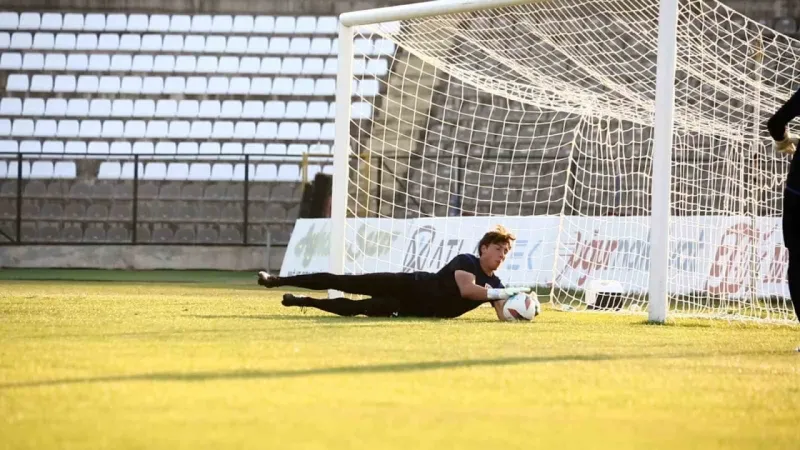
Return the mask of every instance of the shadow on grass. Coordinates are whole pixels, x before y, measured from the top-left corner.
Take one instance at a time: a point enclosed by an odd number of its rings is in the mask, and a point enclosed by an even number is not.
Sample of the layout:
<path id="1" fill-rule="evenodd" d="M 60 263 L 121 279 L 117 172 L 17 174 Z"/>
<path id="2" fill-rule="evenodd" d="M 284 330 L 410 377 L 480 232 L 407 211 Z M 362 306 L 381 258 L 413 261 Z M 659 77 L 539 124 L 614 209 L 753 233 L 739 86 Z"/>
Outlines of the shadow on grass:
<path id="1" fill-rule="evenodd" d="M 231 319 L 238 320 L 242 319 L 249 320 L 282 321 L 310 321 L 322 323 L 340 324 L 345 323 L 356 323 L 379 322 L 385 323 L 396 322 L 439 322 L 448 319 L 400 317 L 347 317 L 331 315 L 323 316 L 317 316 L 313 315 L 309 316 L 301 315 L 278 314 L 276 315 L 184 315 L 183 317 L 203 319 L 211 319 L 215 320 L 222 319 Z"/>
<path id="2" fill-rule="evenodd" d="M 93 377 L 82 377 L 33 381 L 0 384 L 0 390 L 10 389 L 69 385 L 149 381 L 164 382 L 194 382 L 244 380 L 285 379 L 328 375 L 359 374 L 402 373 L 447 369 L 457 369 L 479 367 L 497 367 L 532 364 L 540 364 L 558 362 L 598 362 L 645 359 L 696 358 L 750 355 L 762 355 L 770 352 L 736 352 L 723 354 L 717 352 L 713 353 L 660 355 L 645 354 L 633 355 L 604 355 L 600 354 L 493 358 L 494 359 L 474 359 L 447 361 L 433 361 L 332 367 L 289 370 L 248 370 L 193 372 L 169 372 Z"/>

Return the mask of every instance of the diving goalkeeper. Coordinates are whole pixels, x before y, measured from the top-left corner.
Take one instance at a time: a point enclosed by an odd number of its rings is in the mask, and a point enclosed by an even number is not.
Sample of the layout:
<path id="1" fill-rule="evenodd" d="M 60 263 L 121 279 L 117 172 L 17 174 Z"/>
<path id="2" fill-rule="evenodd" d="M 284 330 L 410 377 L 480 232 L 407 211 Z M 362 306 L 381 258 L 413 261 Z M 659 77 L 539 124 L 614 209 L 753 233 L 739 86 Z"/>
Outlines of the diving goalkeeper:
<path id="1" fill-rule="evenodd" d="M 795 154 L 798 142 L 796 138 L 790 135 L 787 128 L 788 123 L 800 114 L 800 89 L 769 119 L 767 124 L 769 132 L 774 141 L 774 149 L 781 153 L 792 155 L 789 171 L 786 179 L 784 191 L 782 227 L 784 243 L 789 255 L 787 275 L 789 290 L 796 316 L 800 321 L 800 162 Z"/>
<path id="2" fill-rule="evenodd" d="M 495 272 L 504 261 L 515 239 L 514 235 L 500 225 L 484 235 L 479 243 L 479 256 L 461 253 L 436 273 L 423 272 L 403 273 L 377 273 L 357 275 L 336 275 L 328 273 L 318 273 L 285 277 L 272 276 L 263 271 L 258 273 L 258 283 L 268 288 L 291 286 L 315 290 L 333 289 L 352 294 L 372 296 L 363 300 L 352 300 L 344 298 L 320 299 L 284 294 L 282 304 L 286 306 L 311 307 L 342 316 L 401 317 L 455 318 L 476 308 L 483 303 L 491 301 L 499 319 L 504 321 L 502 311 L 506 299 L 520 292 L 529 292 L 531 288 L 505 288 Z"/>

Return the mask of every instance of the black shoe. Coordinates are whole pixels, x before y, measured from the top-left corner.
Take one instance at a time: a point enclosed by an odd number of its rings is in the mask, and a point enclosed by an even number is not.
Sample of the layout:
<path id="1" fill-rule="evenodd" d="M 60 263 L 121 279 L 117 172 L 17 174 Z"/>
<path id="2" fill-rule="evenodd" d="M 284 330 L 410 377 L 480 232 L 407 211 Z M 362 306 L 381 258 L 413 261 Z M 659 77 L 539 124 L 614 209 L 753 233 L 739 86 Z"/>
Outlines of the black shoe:
<path id="1" fill-rule="evenodd" d="M 309 306 L 309 301 L 310 299 L 306 297 L 296 296 L 289 293 L 283 294 L 282 305 L 287 307 L 294 306 L 304 307 Z"/>
<path id="2" fill-rule="evenodd" d="M 271 275 L 265 271 L 259 271 L 258 274 L 258 284 L 268 288 L 277 287 L 278 285 L 277 283 L 278 277 Z"/>

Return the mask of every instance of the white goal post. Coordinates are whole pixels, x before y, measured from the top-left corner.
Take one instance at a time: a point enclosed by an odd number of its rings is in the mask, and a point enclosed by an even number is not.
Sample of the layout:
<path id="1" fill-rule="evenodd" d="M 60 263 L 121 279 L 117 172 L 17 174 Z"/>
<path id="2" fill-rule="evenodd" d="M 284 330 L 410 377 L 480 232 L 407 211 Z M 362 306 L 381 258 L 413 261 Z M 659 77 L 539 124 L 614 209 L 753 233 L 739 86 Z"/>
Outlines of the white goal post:
<path id="1" fill-rule="evenodd" d="M 786 256 L 780 229 L 780 199 L 787 159 L 771 153 L 764 122 L 800 83 L 800 44 L 713 0 L 440 0 L 341 14 L 339 31 L 333 190 L 329 268 L 334 273 L 438 269 L 456 251 L 472 251 L 480 235 L 497 222 L 517 232 L 518 243 L 501 275 L 504 280 L 545 290 L 554 304 L 566 310 L 602 309 L 633 312 L 646 308 L 651 321 L 663 323 L 669 315 L 787 323 L 795 320 L 785 283 Z M 623 299 L 601 305 L 593 291 L 610 283 L 620 286 Z"/>

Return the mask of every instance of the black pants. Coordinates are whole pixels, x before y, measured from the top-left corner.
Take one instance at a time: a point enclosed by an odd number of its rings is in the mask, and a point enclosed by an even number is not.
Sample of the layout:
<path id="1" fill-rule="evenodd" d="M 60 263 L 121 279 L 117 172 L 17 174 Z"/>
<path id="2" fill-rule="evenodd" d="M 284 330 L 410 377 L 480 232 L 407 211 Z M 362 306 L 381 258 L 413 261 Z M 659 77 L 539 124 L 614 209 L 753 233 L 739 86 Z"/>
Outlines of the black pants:
<path id="1" fill-rule="evenodd" d="M 327 273 L 316 273 L 304 275 L 281 277 L 277 280 L 277 286 L 291 286 L 314 290 L 322 290 L 333 289 L 352 294 L 373 296 L 371 298 L 360 300 L 352 300 L 344 298 L 320 299 L 301 297 L 302 306 L 314 307 L 337 315 L 346 316 L 364 315 L 374 317 L 406 316 L 423 317 L 433 317 L 437 314 L 432 310 L 433 302 L 429 301 L 431 294 L 429 283 L 416 279 L 413 273 L 374 273 L 358 275 L 338 275 Z"/>
<path id="2" fill-rule="evenodd" d="M 788 285 L 791 299 L 793 304 L 797 319 L 800 320 L 800 194 L 786 190 L 784 196 L 782 227 L 784 243 L 789 255 L 787 274 Z"/>

